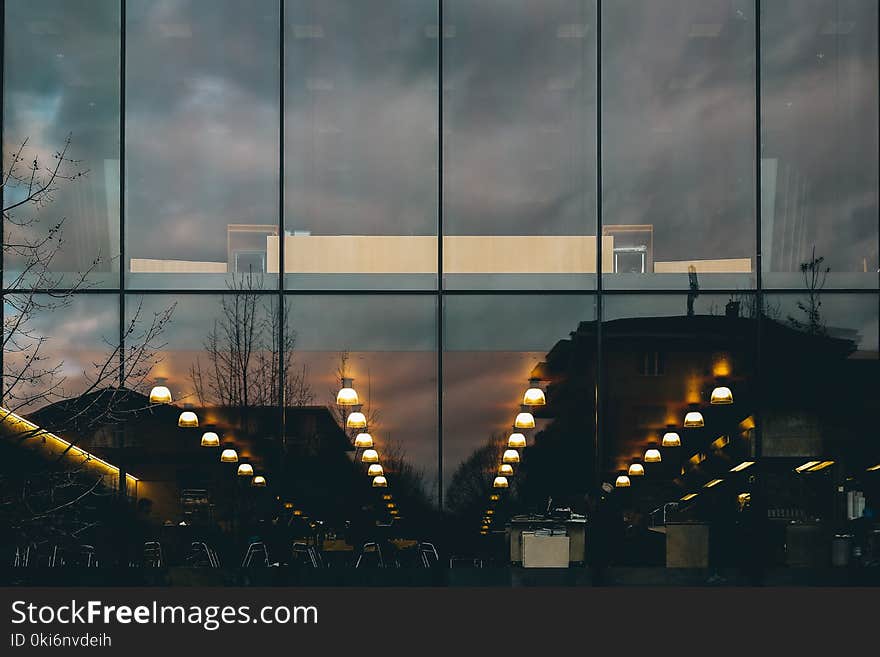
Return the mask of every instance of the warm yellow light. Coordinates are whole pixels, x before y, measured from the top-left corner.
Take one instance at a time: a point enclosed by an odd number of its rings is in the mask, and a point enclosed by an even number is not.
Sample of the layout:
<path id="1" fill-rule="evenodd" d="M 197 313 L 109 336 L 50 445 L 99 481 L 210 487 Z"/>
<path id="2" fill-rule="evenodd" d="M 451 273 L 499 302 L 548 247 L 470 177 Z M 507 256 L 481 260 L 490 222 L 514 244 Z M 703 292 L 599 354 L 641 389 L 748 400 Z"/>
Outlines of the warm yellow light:
<path id="1" fill-rule="evenodd" d="M 869 472 L 880 471 L 880 463 L 877 464 L 866 469 Z"/>
<path id="2" fill-rule="evenodd" d="M 692 465 L 696 466 L 706 460 L 706 455 L 702 453 L 697 453 L 689 458 L 688 462 Z"/>
<path id="3" fill-rule="evenodd" d="M 496 476 L 493 482 L 493 488 L 500 489 L 505 489 L 509 487 L 509 482 L 505 476 Z"/>
<path id="4" fill-rule="evenodd" d="M 487 531 L 489 528 L 489 526 L 484 524 L 484 525 L 481 526 L 481 530 L 483 531 Z"/>
<path id="5" fill-rule="evenodd" d="M 712 442 L 712 447 L 717 450 L 723 449 L 725 447 L 729 444 L 729 437 L 725 435 L 722 435 Z"/>
<path id="6" fill-rule="evenodd" d="M 520 457 L 518 451 L 514 449 L 506 449 L 503 455 L 502 462 L 510 464 L 515 464 L 520 462 Z"/>
<path id="7" fill-rule="evenodd" d="M 253 477 L 252 486 L 257 487 L 265 487 L 267 484 L 266 478 L 262 475 L 258 475 Z"/>
<path id="8" fill-rule="evenodd" d="M 620 475 L 616 478 L 615 485 L 616 488 L 625 488 L 631 486 L 631 481 L 627 475 Z"/>
<path id="9" fill-rule="evenodd" d="M 384 476 L 380 475 L 373 478 L 372 483 L 372 487 L 379 488 L 383 488 L 387 487 L 387 480 Z"/>
<path id="10" fill-rule="evenodd" d="M 517 414 L 514 424 L 514 427 L 520 429 L 531 429 L 535 428 L 535 420 L 533 414 L 528 411 L 523 411 Z"/>
<path id="11" fill-rule="evenodd" d="M 698 411 L 689 411 L 686 415 L 684 421 L 684 427 L 689 428 L 699 428 L 704 426 L 704 419 L 702 413 Z"/>
<path id="12" fill-rule="evenodd" d="M 352 429 L 361 429 L 366 428 L 367 424 L 365 415 L 361 411 L 356 411 L 349 414 L 346 421 L 347 428 Z"/>
<path id="13" fill-rule="evenodd" d="M 361 462 L 366 463 L 376 463 L 379 461 L 379 457 L 378 452 L 374 449 L 366 449 L 362 454 L 361 458 Z"/>
<path id="14" fill-rule="evenodd" d="M 156 404 L 169 404 L 172 400 L 172 396 L 169 388 L 163 385 L 157 385 L 151 389 L 149 398 L 151 403 Z"/>
<path id="15" fill-rule="evenodd" d="M 479 535 L 486 536 L 488 535 L 488 531 L 486 530 L 481 530 Z"/>
<path id="16" fill-rule="evenodd" d="M 200 445 L 203 447 L 207 447 L 212 448 L 220 446 L 220 441 L 219 437 L 217 433 L 212 431 L 207 431 L 202 434 Z"/>
<path id="17" fill-rule="evenodd" d="M 628 476 L 644 476 L 645 472 L 643 465 L 639 463 L 632 463 L 628 469 Z"/>
<path id="18" fill-rule="evenodd" d="M 241 463 L 238 467 L 237 471 L 237 475 L 242 477 L 253 476 L 254 472 L 253 468 L 250 464 L 246 463 Z"/>
<path id="19" fill-rule="evenodd" d="M 680 501 L 688 501 L 696 497 L 697 497 L 697 493 L 692 492 L 687 494 L 680 498 Z"/>
<path id="20" fill-rule="evenodd" d="M 713 390 L 710 397 L 710 403 L 714 405 L 718 405 L 733 404 L 733 398 L 732 391 L 727 386 L 716 386 Z"/>
<path id="21" fill-rule="evenodd" d="M 500 495 L 496 494 L 491 494 L 489 498 L 490 500 L 494 502 L 499 500 L 500 499 Z"/>
<path id="22" fill-rule="evenodd" d="M 293 508 L 293 503 L 291 502 L 285 502 L 284 504 L 284 508 L 288 510 L 294 509 Z"/>
<path id="23" fill-rule="evenodd" d="M 510 435 L 508 441 L 508 447 L 514 449 L 521 449 L 525 447 L 527 443 L 525 435 L 521 433 L 515 432 Z"/>
<path id="24" fill-rule="evenodd" d="M 369 433 L 359 433 L 356 437 L 354 443 L 354 447 L 361 449 L 367 449 L 373 447 L 373 439 Z"/>
<path id="25" fill-rule="evenodd" d="M 397 516 L 399 515 L 399 511 L 396 509 L 394 509 L 389 512 L 391 516 Z"/>
<path id="26" fill-rule="evenodd" d="M 731 472 L 739 472 L 744 470 L 756 463 L 752 461 L 745 461 L 730 469 Z"/>
<path id="27" fill-rule="evenodd" d="M 353 379 L 347 378 L 342 378 L 342 386 L 337 394 L 336 403 L 341 406 L 354 406 L 359 404 L 359 401 L 357 393 L 352 386 Z"/>
<path id="28" fill-rule="evenodd" d="M 816 472 L 826 468 L 834 464 L 834 461 L 829 460 L 827 461 L 822 461 L 811 467 L 808 471 L 811 472 Z"/>
<path id="29" fill-rule="evenodd" d="M 645 451 L 644 460 L 647 463 L 654 463 L 661 462 L 662 458 L 661 454 L 659 450 L 655 448 L 651 448 Z"/>
<path id="30" fill-rule="evenodd" d="M 194 428 L 199 426 L 198 417 L 193 411 L 185 410 L 180 415 L 178 421 L 178 426 L 182 428 Z"/>
<path id="31" fill-rule="evenodd" d="M 795 468 L 795 471 L 800 473 L 809 470 L 820 463 L 819 461 L 809 461 Z"/>
<path id="32" fill-rule="evenodd" d="M 537 387 L 537 380 L 530 380 L 530 386 L 524 394 L 523 400 L 523 404 L 527 406 L 542 406 L 546 404 L 546 400 L 544 392 L 541 388 Z"/>
<path id="33" fill-rule="evenodd" d="M 751 500 L 751 494 L 748 492 L 738 493 L 737 499 L 740 504 L 743 505 Z"/>
<path id="34" fill-rule="evenodd" d="M 489 516 L 495 515 L 493 514 L 495 513 L 494 509 L 487 509 L 486 511 L 486 515 Z"/>
<path id="35" fill-rule="evenodd" d="M 378 464 L 373 464 L 369 466 L 367 474 L 372 477 L 377 476 L 384 474 L 383 467 Z"/>
<path id="36" fill-rule="evenodd" d="M 391 494 L 387 493 L 382 495 L 382 499 L 386 501 L 392 500 L 393 496 Z"/>
<path id="37" fill-rule="evenodd" d="M 498 475 L 506 477 L 513 476 L 514 472 L 513 467 L 509 464 L 501 464 L 498 469 Z"/>
<path id="38" fill-rule="evenodd" d="M 713 487 L 719 484 L 724 480 L 720 479 L 713 479 L 705 484 L 704 487 L 709 488 Z"/>
<path id="39" fill-rule="evenodd" d="M 298 509 L 295 509 L 293 512 L 293 516 L 297 517 L 301 517 L 303 514 L 302 510 Z"/>
<path id="40" fill-rule="evenodd" d="M 220 461 L 226 463 L 234 463 L 238 462 L 238 455 L 235 449 L 229 448 L 223 450 L 220 457 Z"/>
<path id="41" fill-rule="evenodd" d="M 389 509 L 395 509 L 396 507 L 396 505 L 392 502 L 390 502 L 386 504 L 386 508 Z"/>
<path id="42" fill-rule="evenodd" d="M 678 447 L 681 445 L 681 441 L 680 437 L 678 433 L 673 431 L 667 431 L 663 436 L 661 445 L 664 447 Z"/>

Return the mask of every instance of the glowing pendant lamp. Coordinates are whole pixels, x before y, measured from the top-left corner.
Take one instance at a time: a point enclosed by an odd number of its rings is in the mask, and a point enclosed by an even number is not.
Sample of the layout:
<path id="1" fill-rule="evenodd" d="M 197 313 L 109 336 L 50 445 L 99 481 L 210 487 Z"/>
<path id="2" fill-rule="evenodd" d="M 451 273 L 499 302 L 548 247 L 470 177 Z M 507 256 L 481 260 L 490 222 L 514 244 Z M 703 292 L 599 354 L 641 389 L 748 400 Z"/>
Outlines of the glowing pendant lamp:
<path id="1" fill-rule="evenodd" d="M 503 463 L 511 464 L 515 464 L 520 462 L 520 457 L 518 451 L 514 449 L 507 449 L 504 453 L 502 459 Z"/>
<path id="2" fill-rule="evenodd" d="M 496 476 L 493 482 L 493 488 L 498 489 L 508 489 L 509 485 L 508 479 L 504 476 Z"/>
<path id="3" fill-rule="evenodd" d="M 702 413 L 698 410 L 692 408 L 685 416 L 683 426 L 687 428 L 702 428 L 705 424 Z"/>
<path id="4" fill-rule="evenodd" d="M 375 449 L 366 449 L 363 453 L 361 457 L 361 462 L 366 463 L 378 463 L 379 459 L 379 455 Z"/>
<path id="5" fill-rule="evenodd" d="M 504 463 L 499 466 L 498 471 L 498 475 L 506 477 L 513 476 L 514 473 L 513 468 L 510 464 Z"/>
<path id="6" fill-rule="evenodd" d="M 616 478 L 615 485 L 616 488 L 626 488 L 631 486 L 631 482 L 629 477 L 625 474 L 621 474 Z"/>
<path id="7" fill-rule="evenodd" d="M 733 398 L 732 391 L 727 386 L 718 386 L 713 389 L 710 398 L 710 403 L 714 405 L 724 405 L 733 403 Z"/>
<path id="8" fill-rule="evenodd" d="M 535 420 L 533 415 L 525 405 L 523 405 L 514 422 L 514 427 L 518 429 L 531 429 L 535 428 Z"/>
<path id="9" fill-rule="evenodd" d="M 524 394 L 523 400 L 523 404 L 527 406 L 542 406 L 546 404 L 546 400 L 544 392 L 539 386 L 538 388 L 539 380 L 537 379 L 529 379 L 529 387 Z"/>
<path id="10" fill-rule="evenodd" d="M 680 435 L 676 432 L 671 430 L 663 434 L 661 446 L 663 447 L 681 447 L 681 442 Z"/>
<path id="11" fill-rule="evenodd" d="M 372 487 L 377 488 L 383 488 L 387 487 L 387 480 L 382 474 L 373 478 L 372 483 Z"/>
<path id="12" fill-rule="evenodd" d="M 367 474 L 372 477 L 383 475 L 384 471 L 382 466 L 378 464 L 373 464 L 369 466 Z"/>
<path id="13" fill-rule="evenodd" d="M 169 388 L 164 385 L 166 379 L 157 379 L 156 384 L 151 390 L 149 398 L 151 404 L 169 404 L 172 400 L 172 396 Z"/>
<path id="14" fill-rule="evenodd" d="M 645 472 L 644 467 L 641 463 L 636 462 L 631 464 L 628 469 L 628 476 L 644 476 Z"/>
<path id="15" fill-rule="evenodd" d="M 254 471 L 252 466 L 248 463 L 240 463 L 237 470 L 237 475 L 243 477 L 248 477 L 254 475 Z"/>
<path id="16" fill-rule="evenodd" d="M 178 426 L 182 428 L 195 428 L 199 426 L 198 418 L 195 412 L 192 411 L 192 404 L 185 404 L 184 409 L 181 413 L 178 420 Z"/>
<path id="17" fill-rule="evenodd" d="M 367 422 L 366 417 L 361 410 L 361 405 L 359 404 L 354 407 L 352 412 L 347 416 L 346 423 L 346 427 L 350 429 L 365 429 L 367 426 Z"/>
<path id="18" fill-rule="evenodd" d="M 352 388 L 353 379 L 349 378 L 342 378 L 342 387 L 337 394 L 336 403 L 340 406 L 355 406 L 359 404 L 359 400 L 356 391 Z"/>
<path id="19" fill-rule="evenodd" d="M 521 433 L 515 432 L 509 436 L 508 443 L 508 447 L 512 449 L 521 449 L 525 447 L 527 443 L 525 435 Z"/>
<path id="20" fill-rule="evenodd" d="M 238 455 L 235 449 L 231 448 L 227 448 L 222 451 L 220 458 L 220 461 L 224 463 L 237 463 L 239 459 Z"/>
<path id="21" fill-rule="evenodd" d="M 267 481 L 265 477 L 261 475 L 258 475 L 253 477 L 251 484 L 255 487 L 264 487 L 267 485 Z"/>
<path id="22" fill-rule="evenodd" d="M 644 460 L 647 463 L 656 463 L 661 462 L 662 458 L 661 454 L 659 450 L 655 448 L 651 448 L 645 451 Z"/>
<path id="23" fill-rule="evenodd" d="M 500 497 L 500 495 L 496 494 L 491 494 L 489 498 L 491 500 L 489 501 L 495 502 L 499 501 Z"/>
<path id="24" fill-rule="evenodd" d="M 354 442 L 354 447 L 361 449 L 367 449 L 373 447 L 373 439 L 369 433 L 362 432 L 357 435 Z"/>
<path id="25" fill-rule="evenodd" d="M 215 448 L 220 446 L 220 440 L 218 434 L 211 430 L 203 432 L 200 443 L 201 447 Z"/>

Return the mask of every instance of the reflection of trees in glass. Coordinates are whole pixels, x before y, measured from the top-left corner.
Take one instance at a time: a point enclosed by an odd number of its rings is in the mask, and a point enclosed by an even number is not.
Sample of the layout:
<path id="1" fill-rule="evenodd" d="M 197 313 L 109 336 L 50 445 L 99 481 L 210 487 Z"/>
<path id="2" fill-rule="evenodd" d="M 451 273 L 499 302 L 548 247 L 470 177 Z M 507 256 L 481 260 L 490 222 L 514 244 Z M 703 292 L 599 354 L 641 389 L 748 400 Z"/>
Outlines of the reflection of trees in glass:
<path id="1" fill-rule="evenodd" d="M 806 315 L 806 320 L 801 320 L 790 315 L 787 320 L 795 328 L 811 335 L 826 335 L 826 329 L 820 315 L 821 302 L 820 295 L 826 281 L 827 275 L 830 271 L 830 267 L 823 267 L 824 257 L 816 257 L 815 244 L 812 249 L 812 256 L 810 260 L 800 265 L 800 270 L 803 275 L 807 296 L 807 301 L 797 301 L 797 308 Z"/>
<path id="2" fill-rule="evenodd" d="M 282 318 L 278 303 L 273 303 L 273 298 L 259 292 L 262 288 L 262 277 L 249 272 L 227 284 L 230 294 L 223 295 L 220 304 L 220 312 L 204 341 L 205 364 L 200 356 L 190 368 L 190 376 L 200 405 L 215 403 L 223 406 L 242 409 L 257 406 L 275 406 L 278 402 L 278 394 L 281 374 L 284 379 L 284 406 L 302 406 L 313 402 L 314 396 L 306 380 L 307 366 L 296 366 L 294 354 L 297 332 L 290 326 L 289 313 L 286 309 Z M 279 333 L 278 328 L 283 320 L 283 338 Z"/>
<path id="3" fill-rule="evenodd" d="M 454 515 L 464 517 L 478 514 L 485 504 L 492 489 L 492 482 L 505 444 L 503 435 L 499 434 L 493 436 L 482 445 L 476 448 L 458 467 L 451 478 L 446 497 L 445 507 Z"/>

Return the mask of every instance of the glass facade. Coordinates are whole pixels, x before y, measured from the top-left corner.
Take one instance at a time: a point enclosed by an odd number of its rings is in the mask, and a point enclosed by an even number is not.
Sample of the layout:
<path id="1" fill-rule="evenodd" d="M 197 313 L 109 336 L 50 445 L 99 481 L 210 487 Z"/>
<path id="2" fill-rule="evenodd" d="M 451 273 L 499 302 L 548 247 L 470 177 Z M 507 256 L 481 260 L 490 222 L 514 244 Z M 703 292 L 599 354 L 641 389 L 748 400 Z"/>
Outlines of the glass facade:
<path id="1" fill-rule="evenodd" d="M 278 562 L 323 566 L 530 566 L 529 543 L 565 536 L 569 562 L 623 582 L 658 581 L 620 572 L 689 568 L 735 583 L 782 570 L 880 562 L 875 516 L 880 496 L 880 455 L 874 418 L 879 397 L 878 10 L 875 0 L 503 0 L 385 0 L 373 4 L 352 0 L 5 0 L 3 71 L 3 406 L 7 422 L 31 422 L 100 462 L 136 509 L 141 541 L 123 548 L 127 562 L 150 561 L 141 548 L 153 538 L 163 545 L 167 563 L 202 559 L 180 546 L 198 539 L 230 563 L 251 565 L 257 543 Z M 109 537 L 95 537 L 97 549 L 118 550 Z"/>

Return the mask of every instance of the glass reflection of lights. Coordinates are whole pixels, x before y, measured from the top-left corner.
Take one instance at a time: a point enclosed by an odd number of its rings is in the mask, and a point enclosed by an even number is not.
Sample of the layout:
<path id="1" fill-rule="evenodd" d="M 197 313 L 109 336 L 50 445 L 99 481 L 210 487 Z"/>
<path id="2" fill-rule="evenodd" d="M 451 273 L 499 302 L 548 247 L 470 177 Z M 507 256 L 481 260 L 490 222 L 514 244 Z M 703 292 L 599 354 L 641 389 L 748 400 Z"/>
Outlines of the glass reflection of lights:
<path id="1" fill-rule="evenodd" d="M 342 378 L 342 388 L 337 392 L 336 403 L 340 406 L 355 406 L 359 404 L 359 399 L 357 393 L 352 386 L 354 380 L 350 378 Z"/>
<path id="2" fill-rule="evenodd" d="M 220 446 L 220 441 L 219 437 L 217 433 L 213 431 L 207 431 L 203 433 L 200 443 L 202 447 L 214 448 Z"/>
<path id="3" fill-rule="evenodd" d="M 223 450 L 220 457 L 220 461 L 224 463 L 237 463 L 239 459 L 236 450 L 231 448 L 228 448 Z"/>
<path id="4" fill-rule="evenodd" d="M 509 487 L 508 479 L 504 476 L 496 476 L 493 482 L 493 488 L 500 489 L 505 489 Z"/>
<path id="5" fill-rule="evenodd" d="M 537 379 L 530 379 L 529 383 L 529 387 L 524 394 L 523 400 L 523 404 L 527 406 L 542 406 L 546 404 L 546 400 L 544 392 L 539 386 L 538 388 L 539 380 Z"/>
<path id="6" fill-rule="evenodd" d="M 725 386 L 718 386 L 713 389 L 710 398 L 710 403 L 714 405 L 725 405 L 733 403 L 733 395 L 731 389 Z"/>
<path id="7" fill-rule="evenodd" d="M 615 485 L 616 488 L 627 488 L 631 486 L 631 482 L 629 476 L 622 474 L 616 478 Z"/>
<path id="8" fill-rule="evenodd" d="M 644 476 L 645 472 L 644 466 L 640 463 L 632 463 L 628 469 L 628 476 Z"/>
<path id="9" fill-rule="evenodd" d="M 525 447 L 527 443 L 525 435 L 521 433 L 515 432 L 510 435 L 508 441 L 508 447 L 514 449 L 521 449 Z"/>
<path id="10" fill-rule="evenodd" d="M 361 457 L 361 462 L 369 464 L 372 463 L 378 463 L 379 459 L 378 452 L 374 449 L 366 449 L 363 453 Z"/>
<path id="11" fill-rule="evenodd" d="M 502 459 L 503 462 L 509 464 L 515 464 L 520 462 L 520 457 L 518 451 L 514 449 L 507 449 L 504 453 Z"/>
<path id="12" fill-rule="evenodd" d="M 644 460 L 647 463 L 657 463 L 662 461 L 662 457 L 660 451 L 655 448 L 651 448 L 645 451 Z"/>
<path id="13" fill-rule="evenodd" d="M 680 435 L 674 431 L 667 431 L 662 438 L 662 447 L 681 447 L 681 442 Z"/>

